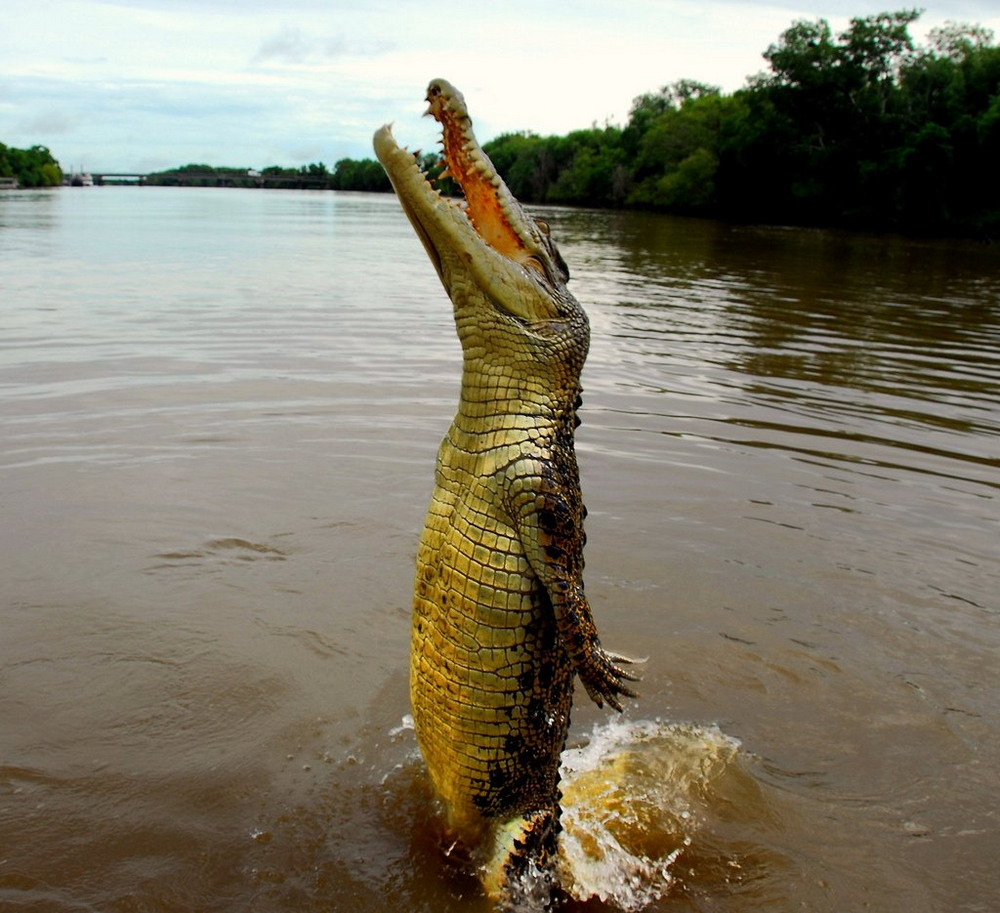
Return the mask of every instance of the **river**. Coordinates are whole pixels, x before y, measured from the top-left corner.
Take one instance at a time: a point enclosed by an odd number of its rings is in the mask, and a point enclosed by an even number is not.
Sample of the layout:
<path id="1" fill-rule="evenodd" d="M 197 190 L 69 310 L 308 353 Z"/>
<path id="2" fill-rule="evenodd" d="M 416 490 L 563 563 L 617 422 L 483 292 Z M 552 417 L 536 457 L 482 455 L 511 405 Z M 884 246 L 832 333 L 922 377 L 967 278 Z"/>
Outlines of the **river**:
<path id="1" fill-rule="evenodd" d="M 407 710 L 408 609 L 415 547 L 431 487 L 434 456 L 457 399 L 459 352 L 446 296 L 393 196 L 273 191 L 102 187 L 2 194 L 0 219 L 0 909 L 16 911 L 233 911 L 484 911 L 475 880 L 443 853 Z M 639 696 L 616 722 L 577 693 L 567 772 L 567 863 L 599 898 L 564 909 L 679 911 L 995 911 L 1000 748 L 1000 248 L 602 212 L 544 209 L 593 325 L 578 445 L 588 518 L 587 587 L 607 647 L 647 658 Z"/>

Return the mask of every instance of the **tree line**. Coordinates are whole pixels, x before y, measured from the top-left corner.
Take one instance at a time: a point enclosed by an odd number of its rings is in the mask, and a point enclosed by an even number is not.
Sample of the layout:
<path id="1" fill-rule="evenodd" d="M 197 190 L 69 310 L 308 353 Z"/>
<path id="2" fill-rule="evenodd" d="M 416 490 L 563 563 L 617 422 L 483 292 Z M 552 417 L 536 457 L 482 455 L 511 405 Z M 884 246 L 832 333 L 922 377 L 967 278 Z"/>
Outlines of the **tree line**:
<path id="1" fill-rule="evenodd" d="M 500 136 L 483 146 L 515 196 L 525 202 L 603 207 L 632 207 L 737 220 L 996 237 L 1000 234 L 1000 57 L 992 32 L 979 26 L 951 23 L 931 31 L 928 47 L 917 47 L 908 31 L 920 12 L 904 10 L 852 19 L 846 30 L 835 35 L 826 19 L 794 22 L 763 54 L 769 68 L 732 94 L 696 81 L 682 80 L 634 100 L 626 126 L 597 126 L 556 137 L 517 132 Z M 344 189 L 388 189 L 364 162 L 338 162 Z M 364 175 L 367 186 L 351 186 L 352 175 Z"/>
<path id="2" fill-rule="evenodd" d="M 191 164 L 146 175 L 143 183 L 162 186 L 212 186 L 375 191 L 380 192 L 390 190 L 390 185 L 381 166 L 373 160 L 358 161 L 345 159 L 336 164 L 331 172 L 323 162 L 313 163 L 296 168 L 269 166 L 260 170 L 244 168 L 211 166 L 207 164 Z"/>
<path id="3" fill-rule="evenodd" d="M 9 147 L 0 142 L 0 178 L 13 178 L 18 186 L 27 188 L 57 186 L 62 183 L 63 174 L 59 164 L 45 146 L 36 145 L 26 150 Z"/>

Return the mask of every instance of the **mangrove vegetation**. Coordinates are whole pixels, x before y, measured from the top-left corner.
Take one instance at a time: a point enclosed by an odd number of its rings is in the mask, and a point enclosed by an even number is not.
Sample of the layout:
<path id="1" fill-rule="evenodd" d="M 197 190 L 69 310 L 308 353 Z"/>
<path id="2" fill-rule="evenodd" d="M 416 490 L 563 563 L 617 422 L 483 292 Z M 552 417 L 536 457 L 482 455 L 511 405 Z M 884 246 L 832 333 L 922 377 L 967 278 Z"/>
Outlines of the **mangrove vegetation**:
<path id="1" fill-rule="evenodd" d="M 381 166 L 376 161 L 344 159 L 337 163 L 332 173 L 323 162 L 309 164 L 296 168 L 269 166 L 260 170 L 234 167 L 219 167 L 206 164 L 191 164 L 144 176 L 144 184 L 163 186 L 260 187 L 273 188 L 352 190 L 382 192 L 390 190 L 391 186 Z"/>
<path id="2" fill-rule="evenodd" d="M 57 186 L 63 182 L 63 174 L 59 164 L 46 147 L 37 145 L 26 150 L 9 147 L 0 142 L 0 178 L 13 179 L 17 186 L 27 188 Z"/>

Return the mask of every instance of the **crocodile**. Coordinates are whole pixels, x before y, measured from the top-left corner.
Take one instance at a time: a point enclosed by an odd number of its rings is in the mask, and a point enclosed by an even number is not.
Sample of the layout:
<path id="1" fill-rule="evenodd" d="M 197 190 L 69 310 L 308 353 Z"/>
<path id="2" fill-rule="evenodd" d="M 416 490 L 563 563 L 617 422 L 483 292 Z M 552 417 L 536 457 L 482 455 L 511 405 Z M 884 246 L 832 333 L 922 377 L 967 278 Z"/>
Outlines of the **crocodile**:
<path id="1" fill-rule="evenodd" d="M 598 705 L 621 710 L 621 698 L 636 695 L 625 683 L 638 678 L 623 668 L 633 660 L 603 650 L 583 585 L 584 516 L 574 442 L 582 391 L 580 375 L 589 347 L 589 320 L 567 287 L 569 273 L 544 221 L 532 219 L 510 192 L 476 139 L 463 95 L 440 78 L 428 87 L 429 112 L 441 126 L 445 172 L 461 189 L 465 202 L 444 196 L 421 169 L 416 156 L 397 144 L 388 124 L 374 134 L 375 152 L 450 298 L 463 355 L 460 403 L 438 453 L 434 489 L 416 559 L 410 654 L 410 697 L 417 740 L 434 790 L 444 808 L 447 834 L 469 850 L 486 893 L 500 909 L 523 908 L 526 898 L 548 897 L 555 889 L 560 807 L 559 767 L 568 732 L 575 676 Z"/>

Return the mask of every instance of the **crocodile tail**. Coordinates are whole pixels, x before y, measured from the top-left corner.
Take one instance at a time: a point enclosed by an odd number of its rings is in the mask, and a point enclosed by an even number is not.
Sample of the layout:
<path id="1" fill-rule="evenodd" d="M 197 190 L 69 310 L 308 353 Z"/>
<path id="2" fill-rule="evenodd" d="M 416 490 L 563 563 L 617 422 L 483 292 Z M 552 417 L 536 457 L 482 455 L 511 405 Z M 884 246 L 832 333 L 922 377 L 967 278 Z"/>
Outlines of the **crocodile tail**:
<path id="1" fill-rule="evenodd" d="M 521 913 L 548 909 L 556 883 L 555 868 L 558 836 L 560 828 L 558 809 L 544 809 L 526 813 L 494 827 L 488 854 L 482 874 L 482 883 L 498 913 Z"/>

